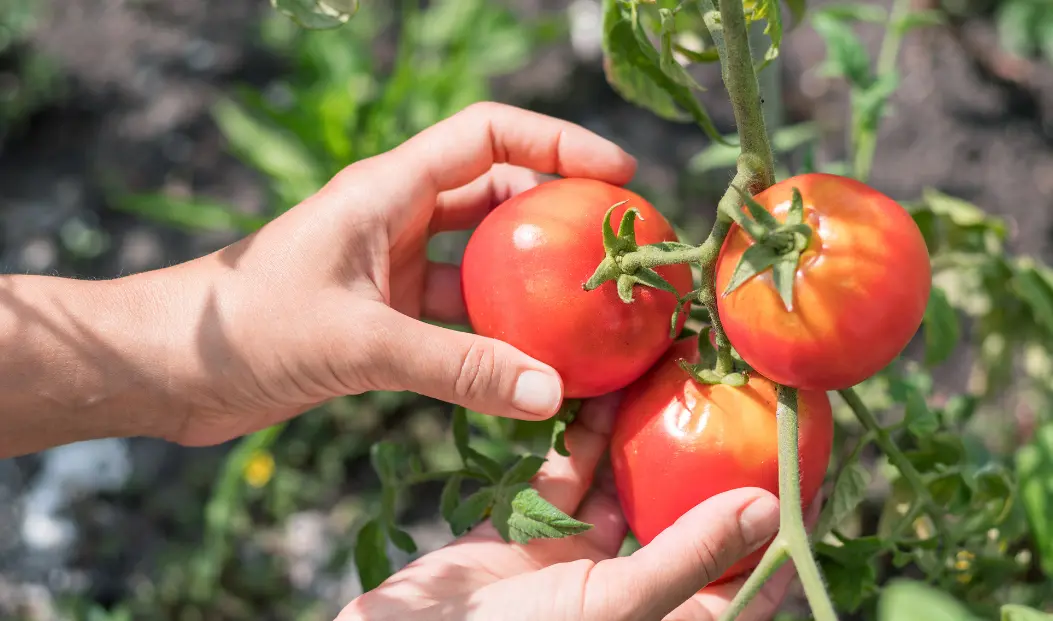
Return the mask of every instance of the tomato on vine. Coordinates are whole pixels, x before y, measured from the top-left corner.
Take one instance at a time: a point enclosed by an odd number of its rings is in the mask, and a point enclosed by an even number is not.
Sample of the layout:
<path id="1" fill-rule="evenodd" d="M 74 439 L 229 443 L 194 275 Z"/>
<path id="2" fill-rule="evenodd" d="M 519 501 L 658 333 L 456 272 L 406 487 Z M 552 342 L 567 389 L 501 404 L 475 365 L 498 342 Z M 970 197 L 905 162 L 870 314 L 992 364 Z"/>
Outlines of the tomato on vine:
<path id="1" fill-rule="evenodd" d="M 743 281 L 735 275 L 742 258 L 756 243 L 741 226 L 733 226 L 723 245 L 716 267 L 717 308 L 727 337 L 742 359 L 765 377 L 787 386 L 815 390 L 837 390 L 851 387 L 876 374 L 902 352 L 922 323 L 931 287 L 931 267 L 924 238 L 908 212 L 891 198 L 854 179 L 816 172 L 787 179 L 754 196 L 753 200 L 778 220 L 785 220 L 790 209 L 793 189 L 799 190 L 803 205 L 803 222 L 812 232 L 792 274 L 792 297 L 781 295 L 776 271 L 762 271 Z"/>
<path id="2" fill-rule="evenodd" d="M 619 408 L 610 445 L 610 457 L 620 503 L 633 534 L 645 545 L 694 506 L 720 493 L 742 487 L 759 487 L 778 495 L 779 474 L 775 384 L 754 373 L 745 386 L 734 387 L 723 384 L 704 384 L 696 381 L 680 365 L 681 359 L 695 365 L 701 358 L 695 337 L 676 341 L 659 364 L 626 389 Z M 801 391 L 798 396 L 800 474 L 802 501 L 806 506 L 816 497 L 824 478 L 832 448 L 833 424 L 830 401 L 823 391 Z M 724 582 L 756 566 L 764 552 L 764 547 L 734 565 L 719 579 Z"/>
<path id="3" fill-rule="evenodd" d="M 616 282 L 606 282 L 590 292 L 582 289 L 606 254 L 604 243 L 597 234 L 606 218 L 620 220 L 628 210 L 636 209 L 635 242 L 645 244 L 676 240 L 676 234 L 666 219 L 647 201 L 627 189 L 596 180 L 575 178 L 550 181 L 512 198 L 494 209 L 471 235 L 462 260 L 462 288 L 471 326 L 478 334 L 502 340 L 554 368 L 563 377 L 565 398 L 586 398 L 618 390 L 642 375 L 671 345 L 670 320 L 679 303 L 674 293 L 649 287 L 632 287 L 632 303 L 624 302 Z M 683 264 L 660 267 L 654 270 L 682 295 L 691 290 L 693 277 L 689 266 Z M 687 314 L 681 314 L 677 328 L 683 325 Z"/>

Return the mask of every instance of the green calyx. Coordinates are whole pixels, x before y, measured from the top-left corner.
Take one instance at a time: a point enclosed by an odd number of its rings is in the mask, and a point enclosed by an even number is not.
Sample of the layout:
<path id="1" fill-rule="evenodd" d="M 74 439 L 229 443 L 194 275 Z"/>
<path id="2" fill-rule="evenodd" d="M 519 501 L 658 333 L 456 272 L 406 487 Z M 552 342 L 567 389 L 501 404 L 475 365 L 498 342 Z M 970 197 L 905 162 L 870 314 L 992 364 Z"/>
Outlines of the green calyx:
<path id="1" fill-rule="evenodd" d="M 749 216 L 739 211 L 731 216 L 750 237 L 754 243 L 745 251 L 722 295 L 727 296 L 755 276 L 771 269 L 773 283 L 787 311 L 793 311 L 793 296 L 796 272 L 802 255 L 810 244 L 812 229 L 804 223 L 803 200 L 799 191 L 794 187 L 791 205 L 785 223 L 780 223 L 750 195 L 733 184 L 734 189 L 741 195 L 749 212 Z"/>
<path id="2" fill-rule="evenodd" d="M 679 292 L 653 268 L 658 266 L 690 261 L 696 249 L 692 246 L 671 242 L 639 246 L 636 241 L 635 230 L 635 220 L 642 217 L 636 208 L 627 209 L 621 219 L 617 234 L 613 228 L 611 221 L 614 210 L 628 201 L 622 201 L 610 207 L 605 215 L 602 228 L 605 257 L 592 275 L 581 287 L 586 291 L 591 291 L 610 281 L 616 281 L 619 298 L 626 303 L 632 303 L 634 287 L 638 285 L 650 287 L 671 293 L 679 299 Z"/>
<path id="3" fill-rule="evenodd" d="M 747 373 L 750 369 L 737 354 L 733 353 L 734 369 L 729 368 L 729 372 L 721 372 L 716 364 L 718 352 L 712 347 L 709 338 L 712 327 L 706 326 L 698 333 L 698 348 L 701 360 L 695 365 L 683 359 L 678 361 L 678 365 L 696 381 L 703 384 L 722 384 L 730 386 L 744 386 L 748 381 Z"/>

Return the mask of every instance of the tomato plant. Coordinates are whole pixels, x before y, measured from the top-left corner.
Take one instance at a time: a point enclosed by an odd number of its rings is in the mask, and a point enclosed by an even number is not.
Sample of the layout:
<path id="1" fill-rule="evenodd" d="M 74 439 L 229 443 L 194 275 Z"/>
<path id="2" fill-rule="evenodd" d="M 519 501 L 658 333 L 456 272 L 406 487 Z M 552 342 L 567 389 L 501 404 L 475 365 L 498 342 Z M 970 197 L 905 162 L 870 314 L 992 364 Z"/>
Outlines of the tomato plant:
<path id="1" fill-rule="evenodd" d="M 921 326 L 931 287 L 931 270 L 924 238 L 908 212 L 889 197 L 854 179 L 815 172 L 780 181 L 752 198 L 780 221 L 786 218 L 792 199 L 792 190 L 797 187 L 803 199 L 804 221 L 813 231 L 794 273 L 793 296 L 789 311 L 775 285 L 773 272 L 758 273 L 730 292 L 740 262 L 756 243 L 736 224 L 725 241 L 716 265 L 717 308 L 729 341 L 743 359 L 759 373 L 779 383 L 803 389 L 832 390 L 848 388 L 870 378 L 896 358 Z"/>
<path id="2" fill-rule="evenodd" d="M 672 343 L 668 319 L 679 305 L 679 297 L 692 289 L 692 273 L 686 264 L 661 267 L 656 271 L 677 289 L 678 295 L 652 288 L 638 290 L 631 305 L 621 299 L 615 282 L 604 283 L 597 291 L 587 292 L 582 288 L 605 255 L 604 243 L 595 233 L 607 215 L 620 220 L 627 210 L 636 209 L 642 218 L 636 229 L 636 242 L 644 244 L 676 240 L 675 233 L 665 218 L 647 201 L 630 191 L 601 181 L 586 179 L 561 179 L 545 183 L 512 198 L 490 212 L 473 233 L 465 249 L 462 265 L 462 289 L 471 324 L 477 333 L 507 342 L 559 371 L 567 398 L 592 397 L 620 389 L 644 373 Z"/>
<path id="3" fill-rule="evenodd" d="M 632 532 L 644 545 L 693 507 L 718 493 L 742 487 L 759 487 L 778 494 L 778 439 L 776 419 L 776 384 L 755 373 L 744 386 L 699 383 L 679 365 L 681 360 L 694 364 L 701 362 L 697 339 L 687 338 L 677 341 L 656 366 L 624 391 L 612 435 L 610 457 L 619 498 Z M 829 462 L 833 437 L 833 421 L 829 399 L 823 391 L 801 391 L 799 398 L 799 444 L 802 502 L 809 505 L 820 489 Z M 763 548 L 737 563 L 720 578 L 723 582 L 754 567 L 764 554 Z"/>

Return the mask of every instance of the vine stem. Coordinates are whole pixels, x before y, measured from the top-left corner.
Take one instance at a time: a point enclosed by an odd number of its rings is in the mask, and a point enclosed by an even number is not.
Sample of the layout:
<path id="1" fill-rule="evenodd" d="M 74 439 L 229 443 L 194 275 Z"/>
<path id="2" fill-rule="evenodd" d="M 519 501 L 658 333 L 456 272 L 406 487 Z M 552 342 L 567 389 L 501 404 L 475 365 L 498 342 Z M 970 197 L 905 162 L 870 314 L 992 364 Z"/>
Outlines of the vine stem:
<path id="1" fill-rule="evenodd" d="M 731 621 L 737 618 L 773 574 L 788 560 L 793 560 L 815 621 L 837 621 L 837 616 L 812 549 L 809 536 L 804 523 L 800 483 L 798 398 L 797 389 L 779 385 L 776 416 L 778 421 L 780 525 L 778 533 L 759 563 L 722 616 L 720 621 Z"/>
<path id="2" fill-rule="evenodd" d="M 876 68 L 876 76 L 880 78 L 895 71 L 898 57 L 904 34 L 901 28 L 895 26 L 910 12 L 910 0 L 894 0 L 879 52 Z M 867 182 L 871 171 L 877 143 L 877 132 L 876 128 L 858 136 L 855 151 L 855 156 L 853 165 L 855 177 L 860 181 Z"/>
<path id="3" fill-rule="evenodd" d="M 915 504 L 901 524 L 902 529 L 906 527 L 922 512 L 928 514 L 940 536 L 944 536 L 947 532 L 943 514 L 937 505 L 921 476 L 897 445 L 887 430 L 881 426 L 852 388 L 837 391 L 869 434 L 873 434 L 873 440 L 905 479 L 915 495 Z"/>

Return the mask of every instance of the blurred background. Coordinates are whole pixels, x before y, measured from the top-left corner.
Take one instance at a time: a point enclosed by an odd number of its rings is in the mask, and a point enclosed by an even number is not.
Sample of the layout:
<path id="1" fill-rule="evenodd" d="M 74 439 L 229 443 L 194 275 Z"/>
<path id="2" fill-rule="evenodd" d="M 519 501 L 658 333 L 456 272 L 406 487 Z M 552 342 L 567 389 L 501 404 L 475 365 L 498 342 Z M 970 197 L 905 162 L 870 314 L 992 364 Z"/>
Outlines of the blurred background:
<path id="1" fill-rule="evenodd" d="M 0 5 L 0 270 L 105 279 L 180 262 L 218 249 L 303 199 L 346 164 L 381 152 L 476 100 L 494 99 L 567 118 L 614 140 L 640 159 L 634 187 L 677 223 L 686 239 L 699 240 L 710 225 L 715 200 L 725 189 L 734 155 L 714 147 L 698 128 L 661 120 L 625 102 L 606 84 L 601 63 L 599 0 L 369 0 L 344 29 L 303 32 L 261 0 L 1 0 Z M 447 438 L 449 406 L 413 395 L 380 393 L 334 401 L 282 428 L 210 449 L 186 449 L 150 440 L 91 442 L 0 463 L 0 619 L 324 620 L 361 591 L 351 557 L 355 530 L 377 503 L 379 486 L 368 462 L 369 444 L 380 439 L 400 440 L 436 469 L 457 459 Z M 881 131 L 871 183 L 898 200 L 914 200 L 930 187 L 971 202 L 1006 223 L 1006 247 L 1015 254 L 1053 263 L 1053 12 L 1048 3 L 1028 0 L 918 0 L 915 5 L 945 12 L 945 25 L 911 33 L 899 58 L 904 80 Z M 848 100 L 844 83 L 824 77 L 824 41 L 806 24 L 787 33 L 779 62 L 762 77 L 780 163 L 795 165 L 810 144 L 814 159 L 834 170 L 846 155 Z M 424 553 L 451 538 L 436 512 L 438 489 L 426 488 L 400 517 Z M 993 405 L 1006 421 L 1009 445 L 1040 417 L 1038 402 L 1011 390 Z M 723 132 L 734 130 L 716 65 L 692 71 L 710 90 L 700 95 Z M 934 373 L 937 387 L 963 388 L 976 352 L 962 347 Z M 464 236 L 449 236 L 433 245 L 436 257 L 456 260 Z M 860 37 L 873 54 L 880 40 L 881 25 L 863 24 Z M 495 440 L 489 448 L 498 455 L 508 449 Z M 479 428 L 501 424 L 476 419 Z"/>

